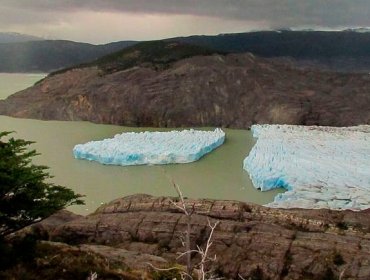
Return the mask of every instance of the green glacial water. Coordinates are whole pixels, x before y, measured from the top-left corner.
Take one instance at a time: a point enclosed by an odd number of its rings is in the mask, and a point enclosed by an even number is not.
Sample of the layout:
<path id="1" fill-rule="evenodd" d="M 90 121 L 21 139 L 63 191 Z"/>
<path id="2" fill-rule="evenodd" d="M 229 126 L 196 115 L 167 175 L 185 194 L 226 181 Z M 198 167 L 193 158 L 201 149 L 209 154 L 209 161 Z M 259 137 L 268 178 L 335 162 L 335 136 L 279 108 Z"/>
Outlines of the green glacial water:
<path id="1" fill-rule="evenodd" d="M 136 128 L 96 124 L 85 122 L 45 121 L 12 118 L 0 115 L 0 131 L 17 131 L 13 136 L 37 142 L 32 147 L 42 154 L 35 159 L 35 163 L 49 166 L 54 183 L 70 187 L 75 191 L 86 196 L 84 206 L 73 206 L 68 209 L 80 214 L 89 214 L 99 206 L 116 198 L 137 193 L 145 193 L 155 195 L 177 195 L 171 184 L 172 178 L 181 188 L 184 196 L 195 198 L 223 199 L 245 201 L 261 204 L 270 203 L 279 191 L 261 192 L 253 188 L 248 173 L 242 169 L 242 161 L 255 143 L 250 131 L 243 130 L 225 129 L 226 135 L 225 144 L 195 163 L 154 166 L 107 166 L 94 162 L 73 159 L 72 150 L 74 145 L 93 140 L 98 140 L 111 137 L 118 133 L 129 131 L 139 132 L 149 130 L 153 131 L 158 129 L 150 128 Z M 0 100 L 15 92 L 31 85 L 44 76 L 40 74 L 0 74 Z M 161 131 L 167 131 L 172 129 L 159 129 Z"/>

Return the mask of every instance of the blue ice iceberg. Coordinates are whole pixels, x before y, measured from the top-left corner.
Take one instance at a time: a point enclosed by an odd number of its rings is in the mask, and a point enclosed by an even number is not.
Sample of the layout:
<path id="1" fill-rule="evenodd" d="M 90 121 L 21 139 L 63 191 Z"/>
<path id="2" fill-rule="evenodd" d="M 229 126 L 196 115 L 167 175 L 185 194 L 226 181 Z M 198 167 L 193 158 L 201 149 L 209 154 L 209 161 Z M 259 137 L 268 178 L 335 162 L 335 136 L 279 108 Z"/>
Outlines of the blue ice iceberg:
<path id="1" fill-rule="evenodd" d="M 220 128 L 213 131 L 200 131 L 191 129 L 190 130 L 163 132 L 144 132 L 136 133 L 132 132 L 119 134 L 110 139 L 105 139 L 101 141 L 92 141 L 85 144 L 76 145 L 73 150 L 74 158 L 97 161 L 103 164 L 118 165 L 124 166 L 129 165 L 159 164 L 180 163 L 186 163 L 196 161 L 219 146 L 222 145 L 225 139 L 225 133 Z"/>
<path id="2" fill-rule="evenodd" d="M 273 203 L 266 205 L 272 207 L 295 208 L 320 208 L 360 210 L 370 208 L 370 125 L 343 128 L 308 126 L 274 125 L 254 125 L 252 128 L 253 136 L 257 138 L 257 142 L 244 162 L 244 169 L 248 171 L 255 187 L 264 191 L 280 187 L 286 188 L 287 192 L 278 195 Z"/>

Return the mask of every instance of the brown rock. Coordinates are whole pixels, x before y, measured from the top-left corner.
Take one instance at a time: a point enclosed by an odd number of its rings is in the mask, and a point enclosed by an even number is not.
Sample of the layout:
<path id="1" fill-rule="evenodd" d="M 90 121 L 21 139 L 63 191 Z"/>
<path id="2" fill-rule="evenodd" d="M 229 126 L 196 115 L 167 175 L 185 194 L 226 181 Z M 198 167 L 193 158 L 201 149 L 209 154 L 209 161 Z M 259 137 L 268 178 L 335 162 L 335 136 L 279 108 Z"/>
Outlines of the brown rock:
<path id="1" fill-rule="evenodd" d="M 0 102 L 0 114 L 25 118 L 64 120 L 86 120 L 94 122 L 133 126 L 173 127 L 206 126 L 218 126 L 238 128 L 246 128 L 255 123 L 270 123 L 316 125 L 345 126 L 364 124 L 370 124 L 370 76 L 366 74 L 348 74 L 297 69 L 287 62 L 270 59 L 257 58 L 250 54 L 232 54 L 225 56 L 218 55 L 193 57 L 176 62 L 167 69 L 155 69 L 144 65 L 109 74 L 96 67 L 77 69 L 49 77 L 32 87 L 16 94 Z"/>
<path id="2" fill-rule="evenodd" d="M 338 278 L 342 272 L 342 279 L 370 279 L 370 236 L 369 231 L 370 215 L 368 211 L 358 212 L 346 211 L 342 212 L 326 210 L 271 209 L 256 205 L 232 201 L 193 200 L 187 199 L 186 203 L 192 213 L 191 222 L 191 239 L 192 247 L 205 245 L 209 235 L 208 218 L 211 222 L 220 221 L 214 233 L 210 256 L 217 255 L 215 265 L 220 274 L 232 279 L 237 279 L 239 274 L 246 279 L 253 276 L 263 279 L 328 279 L 329 276 Z M 187 227 L 187 220 L 183 213 L 173 206 L 169 198 L 161 197 L 153 197 L 146 195 L 137 195 L 118 199 L 100 208 L 93 214 L 66 223 L 50 231 L 51 238 L 75 243 L 90 243 L 106 245 L 153 254 L 166 258 L 169 262 L 178 261 L 183 263 L 184 259 L 176 260 L 177 253 L 184 251 L 180 239 Z M 192 261 L 196 263 L 199 259 L 195 254 Z"/>

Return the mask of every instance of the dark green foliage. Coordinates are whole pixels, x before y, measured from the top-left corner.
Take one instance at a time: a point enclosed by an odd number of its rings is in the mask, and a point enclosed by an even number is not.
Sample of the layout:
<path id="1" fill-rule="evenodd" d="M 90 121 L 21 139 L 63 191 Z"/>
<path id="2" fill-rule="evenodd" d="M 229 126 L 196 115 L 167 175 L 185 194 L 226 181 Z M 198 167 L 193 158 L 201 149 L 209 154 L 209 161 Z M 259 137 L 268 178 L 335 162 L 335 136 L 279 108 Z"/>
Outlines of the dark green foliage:
<path id="1" fill-rule="evenodd" d="M 136 66 L 143 65 L 150 67 L 156 70 L 166 69 L 170 64 L 185 58 L 200 55 L 211 55 L 216 53 L 225 54 L 225 52 L 219 51 L 215 51 L 211 49 L 194 45 L 172 41 L 166 41 L 163 40 L 159 41 L 153 41 L 143 42 L 103 57 L 96 60 L 90 63 L 83 64 L 70 68 L 51 73 L 50 76 L 62 73 L 75 68 L 80 68 L 97 66 L 106 74 L 128 69 Z"/>
<path id="2" fill-rule="evenodd" d="M 345 264 L 345 262 L 341 254 L 337 253 L 334 255 L 333 262 L 334 264 L 338 266 Z"/>
<path id="3" fill-rule="evenodd" d="M 336 224 L 337 228 L 344 230 L 348 230 L 348 224 L 344 222 L 339 222 Z"/>
<path id="4" fill-rule="evenodd" d="M 334 274 L 331 268 L 327 268 L 327 269 L 323 277 L 322 276 L 322 280 L 336 280 L 337 278 Z"/>
<path id="5" fill-rule="evenodd" d="M 46 182 L 51 176 L 45 171 L 47 167 L 32 164 L 32 158 L 37 155 L 36 150 L 29 150 L 28 147 L 32 142 L 19 139 L 10 138 L 7 142 L 1 139 L 7 136 L 10 132 L 1 132 L 0 135 L 0 229 L 0 236 L 5 236 L 33 223 L 43 219 L 68 206 L 74 204 L 83 204 L 80 195 L 76 195 L 73 191 L 67 188 Z"/>
<path id="6" fill-rule="evenodd" d="M 99 59 L 94 63 L 105 72 L 108 73 L 123 70 L 146 63 L 155 68 L 156 69 L 160 69 L 168 67 L 170 63 L 178 61 L 182 59 L 198 55 L 211 55 L 218 52 L 207 48 L 183 43 L 167 41 L 153 41 L 149 42 L 144 42 L 104 57 Z"/>
<path id="7" fill-rule="evenodd" d="M 65 247 L 60 248 L 42 243 L 37 243 L 32 250 L 33 254 L 33 260 L 27 260 L 19 259 L 17 263 L 5 270 L 0 269 L 0 279 L 12 279 L 35 280 L 41 279 L 46 280 L 63 279 L 67 280 L 71 279 L 76 280 L 86 280 L 92 271 L 98 273 L 98 279 L 115 280 L 123 279 L 134 280 L 141 278 L 127 270 L 127 267 L 122 263 L 109 262 L 103 257 L 98 254 L 91 253 Z M 26 251 L 29 247 L 23 249 Z"/>
<path id="8" fill-rule="evenodd" d="M 180 268 L 178 269 L 176 269 L 176 265 L 173 266 L 174 269 L 166 270 L 156 270 L 152 272 L 152 276 L 151 274 L 153 280 L 167 280 L 178 279 L 182 279 L 180 272 L 181 272 Z"/>
<path id="9" fill-rule="evenodd" d="M 20 239 L 13 240 L 12 242 L 7 241 L 0 237 L 0 272 L 21 262 L 30 262 L 34 260 L 35 254 L 35 250 L 37 242 L 37 237 L 31 234 L 25 236 Z"/>
<path id="10" fill-rule="evenodd" d="M 248 279 L 255 280 L 262 280 L 264 279 L 263 274 L 263 272 L 259 266 L 256 266 L 258 267 L 254 269 L 251 273 Z"/>

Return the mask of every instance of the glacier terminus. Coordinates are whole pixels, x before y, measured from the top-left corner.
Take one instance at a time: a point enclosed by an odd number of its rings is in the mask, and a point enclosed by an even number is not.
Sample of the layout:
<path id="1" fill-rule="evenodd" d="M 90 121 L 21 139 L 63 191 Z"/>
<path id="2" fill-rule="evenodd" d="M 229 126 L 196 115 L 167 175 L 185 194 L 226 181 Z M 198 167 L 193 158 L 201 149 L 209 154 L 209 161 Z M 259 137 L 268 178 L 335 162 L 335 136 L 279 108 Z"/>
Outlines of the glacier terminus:
<path id="1" fill-rule="evenodd" d="M 274 201 L 266 206 L 272 207 L 295 208 L 318 208 L 363 210 L 370 207 L 370 126 L 366 125 L 351 127 L 329 127 L 285 125 L 252 125 L 253 135 L 258 141 L 244 161 L 243 166 L 249 173 L 255 187 L 264 191 L 279 187 L 286 188 L 286 192 L 276 196 Z"/>

